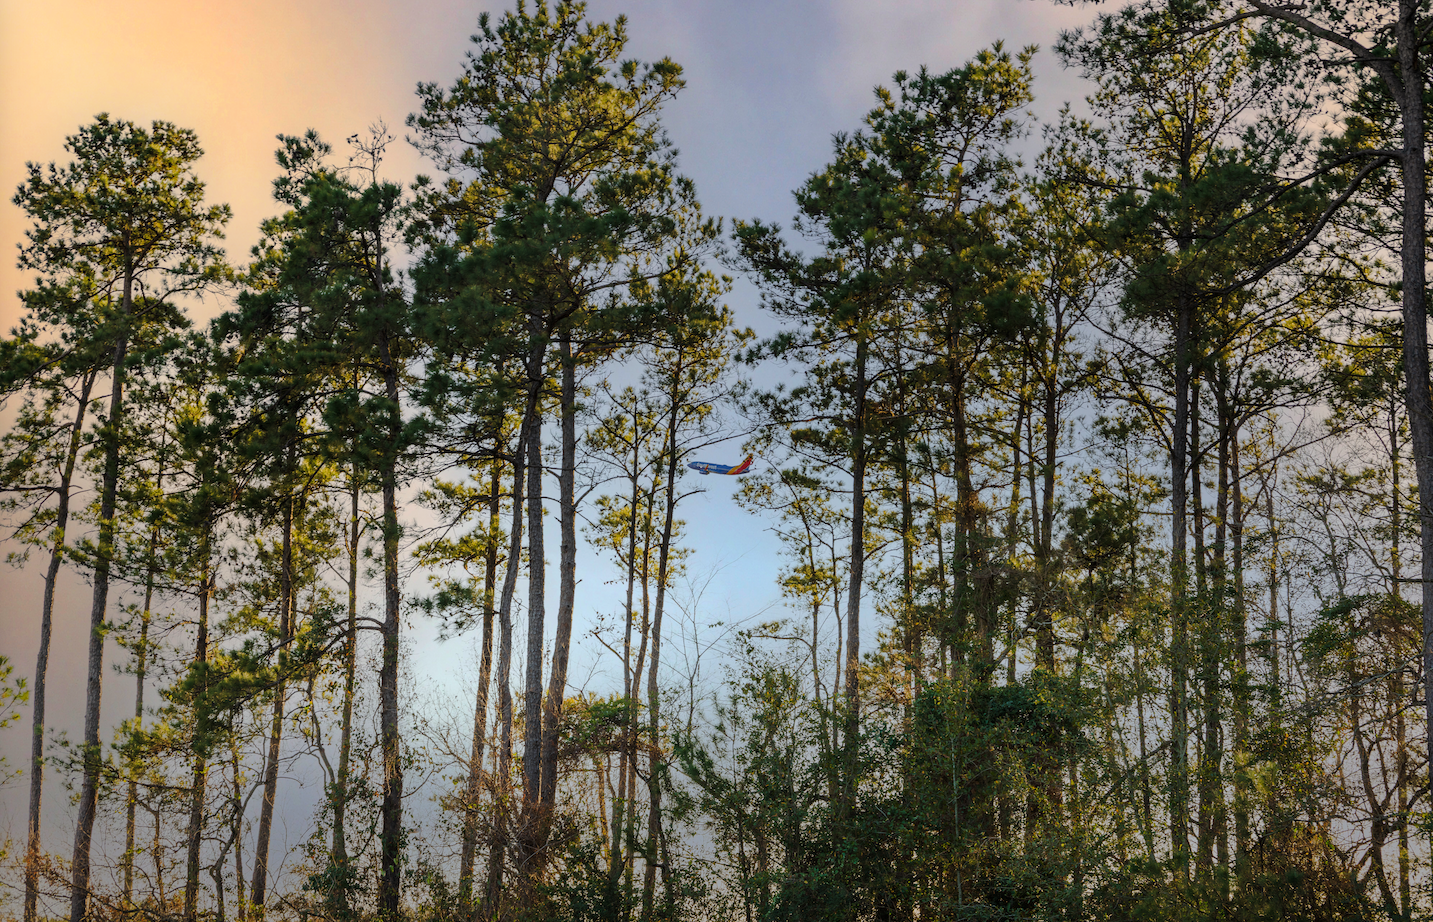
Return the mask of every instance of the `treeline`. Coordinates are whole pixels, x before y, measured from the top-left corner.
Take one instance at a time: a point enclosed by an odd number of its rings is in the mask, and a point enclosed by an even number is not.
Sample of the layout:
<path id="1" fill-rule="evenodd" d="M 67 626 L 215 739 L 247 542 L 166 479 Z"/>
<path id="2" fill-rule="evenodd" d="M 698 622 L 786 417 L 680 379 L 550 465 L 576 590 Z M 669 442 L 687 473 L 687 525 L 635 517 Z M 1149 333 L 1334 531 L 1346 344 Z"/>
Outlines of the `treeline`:
<path id="1" fill-rule="evenodd" d="M 13 201 L 27 213 L 25 319 L 0 345 L 6 419 L 0 461 L 9 546 L 43 590 L 36 672 L 19 685 L 0 661 L 0 726 L 30 707 L 29 827 L 5 853 L 6 913 L 22 918 L 119 919 L 996 919 L 1423 919 L 1433 907 L 1428 795 L 1433 535 L 1433 439 L 1424 306 L 1427 3 L 1146 2 L 1099 13 L 1054 49 L 1097 90 L 1051 125 L 1032 124 L 1032 55 L 995 44 L 957 69 L 900 72 L 800 189 L 791 227 L 707 218 L 661 127 L 661 109 L 684 85 L 678 64 L 624 59 L 625 22 L 590 23 L 580 2 L 484 16 L 455 83 L 422 85 L 406 133 L 439 174 L 399 185 L 382 177 L 387 128 L 352 137 L 339 155 L 313 132 L 279 139 L 275 216 L 244 266 L 219 247 L 229 210 L 205 202 L 193 131 L 99 117 L 67 140 L 69 164 L 32 165 Z M 738 437 L 758 459 L 736 501 L 781 544 L 780 613 L 715 625 L 688 570 L 681 514 L 702 449 Z M 58 583 L 70 569 L 92 588 L 83 739 L 51 733 L 45 703 Z M 420 619 L 475 638 L 475 683 L 458 725 L 414 706 L 432 673 L 405 634 Z M 113 733 L 99 723 L 107 637 L 128 656 L 134 715 Z M 734 324 L 724 269 L 751 277 L 782 331 L 764 340 Z M 298 775 L 321 791 L 305 842 L 290 855 L 275 832 Z M 75 792 L 73 850 L 40 821 L 60 782 Z M 575 643 L 622 681 L 580 688 L 569 673 Z M 610 582 L 623 601 L 583 632 L 579 619 L 604 599 L 581 583 Z M 225 298 L 227 311 L 197 327 L 184 311 L 198 296 Z"/>

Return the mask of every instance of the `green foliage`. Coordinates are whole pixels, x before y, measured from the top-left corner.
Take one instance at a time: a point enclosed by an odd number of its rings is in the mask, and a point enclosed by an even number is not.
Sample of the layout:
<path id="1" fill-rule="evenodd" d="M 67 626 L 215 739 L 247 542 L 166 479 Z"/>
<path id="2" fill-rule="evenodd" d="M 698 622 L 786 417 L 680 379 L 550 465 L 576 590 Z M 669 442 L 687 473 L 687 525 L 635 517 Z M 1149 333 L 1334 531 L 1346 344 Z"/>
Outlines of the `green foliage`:
<path id="1" fill-rule="evenodd" d="M 27 680 L 23 677 L 11 678 L 14 668 L 7 657 L 0 655 L 0 731 L 21 719 L 21 707 L 29 701 L 30 693 Z M 22 773 L 20 769 L 11 769 L 6 758 L 0 758 L 0 787 L 7 785 Z"/>
<path id="2" fill-rule="evenodd" d="M 38 331 L 49 325 L 64 328 L 61 339 L 79 347 L 93 336 L 112 342 L 132 320 L 114 312 L 128 285 L 141 276 L 149 282 L 145 304 L 135 320 L 175 309 L 170 298 L 182 291 L 197 291 L 225 277 L 222 253 L 213 242 L 231 214 L 227 206 L 204 206 L 204 186 L 191 171 L 202 152 L 193 131 L 156 121 L 149 130 L 102 115 L 66 140 L 65 149 L 76 158 L 66 166 L 27 164 L 27 178 L 12 200 L 33 220 L 20 256 L 20 267 L 37 272 L 37 286 L 26 300 L 32 316 L 22 329 Z"/>
<path id="3" fill-rule="evenodd" d="M 182 875 L 204 918 L 559 920 L 566 922 L 1415 919 L 1427 916 L 1429 801 L 1417 585 L 1418 491 L 1402 325 L 1374 316 L 1402 291 L 1395 260 L 1397 107 L 1377 55 L 1350 75 L 1288 17 L 1308 13 L 1395 51 L 1386 11 L 1365 0 L 1310 0 L 1307 9 L 1219 0 L 1137 0 L 1063 36 L 1057 51 L 1096 85 L 1086 121 L 1065 110 L 1031 172 L 1015 156 L 1030 131 L 1035 51 L 993 44 L 957 68 L 899 72 L 796 192 L 792 227 L 738 221 L 733 254 L 784 328 L 758 344 L 723 303 L 732 286 L 707 265 L 721 250 L 722 225 L 704 216 L 660 120 L 685 80 L 674 61 L 627 58 L 627 21 L 592 22 L 583 3 L 560 0 L 483 16 L 454 82 L 420 85 L 412 139 L 444 175 L 405 185 L 381 179 L 387 131 L 352 136 L 346 165 L 316 133 L 280 138 L 275 203 L 231 309 L 203 332 L 189 332 L 184 299 L 235 280 L 216 245 L 228 210 L 204 205 L 193 132 L 99 118 L 68 140 L 69 166 L 30 166 L 14 200 L 32 223 L 19 262 L 34 278 L 21 324 L 0 343 L 0 505 L 17 565 L 36 549 L 86 566 L 125 587 L 100 624 L 162 693 L 121 727 L 109 760 L 90 739 L 57 762 L 108 801 L 119 782 L 136 816 L 118 898 L 104 874 L 89 881 L 90 915 L 178 917 L 179 838 L 198 856 Z M 734 611 L 717 622 L 700 584 L 708 550 L 690 545 L 688 459 L 741 437 L 760 462 L 736 486 L 739 506 L 765 515 L 784 552 L 775 588 L 787 611 Z M 323 776 L 306 843 L 262 908 L 233 902 L 294 776 Z M 399 644 L 411 617 L 439 618 L 442 638 L 484 624 L 479 704 L 446 702 L 424 649 Z M 558 637 L 547 647 L 544 518 L 554 479 L 562 539 Z M 31 688 L 0 655 L 0 729 L 15 722 Z M 761 391 L 733 371 L 739 358 L 782 363 L 781 384 Z M 514 695 L 513 616 L 528 620 L 527 687 Z M 579 630 L 598 578 L 626 593 Z M 587 688 L 565 672 L 576 643 L 595 657 Z M 58 863 L 36 855 L 32 878 L 63 876 Z M 719 690 L 706 663 L 726 654 Z M 100 497 L 69 519 L 71 497 Z"/>

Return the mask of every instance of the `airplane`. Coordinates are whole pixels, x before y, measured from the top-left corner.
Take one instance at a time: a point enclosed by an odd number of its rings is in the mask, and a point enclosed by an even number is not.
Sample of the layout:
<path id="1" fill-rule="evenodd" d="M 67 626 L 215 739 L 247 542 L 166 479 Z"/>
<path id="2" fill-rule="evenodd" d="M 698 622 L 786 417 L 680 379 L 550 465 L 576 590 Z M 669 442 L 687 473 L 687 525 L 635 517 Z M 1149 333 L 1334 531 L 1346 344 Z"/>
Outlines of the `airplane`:
<path id="1" fill-rule="evenodd" d="M 703 462 L 690 462 L 687 467 L 704 475 L 711 474 L 734 475 L 745 473 L 751 465 L 753 460 L 752 455 L 748 455 L 740 464 L 734 466 Z"/>

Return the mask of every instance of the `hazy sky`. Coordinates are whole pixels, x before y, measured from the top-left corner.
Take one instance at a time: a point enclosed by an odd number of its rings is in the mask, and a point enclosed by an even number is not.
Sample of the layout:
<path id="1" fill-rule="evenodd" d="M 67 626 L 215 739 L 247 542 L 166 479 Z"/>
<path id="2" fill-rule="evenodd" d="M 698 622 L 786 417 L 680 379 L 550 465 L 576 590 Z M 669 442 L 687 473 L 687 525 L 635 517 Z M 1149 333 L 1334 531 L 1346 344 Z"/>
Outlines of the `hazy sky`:
<path id="1" fill-rule="evenodd" d="M 197 167 L 212 200 L 230 203 L 235 214 L 228 235 L 233 259 L 245 258 L 259 220 L 272 212 L 269 192 L 276 135 L 316 128 L 335 145 L 380 118 L 401 135 L 417 81 L 449 82 L 455 76 L 479 13 L 492 5 L 448 0 L 399 3 L 380 0 L 251 0 L 245 4 L 199 0 L 0 0 L 0 244 L 0 326 L 8 330 L 19 312 L 14 292 L 28 282 L 15 270 L 12 246 L 22 238 L 24 216 L 9 201 L 28 161 L 64 160 L 63 138 L 100 111 L 142 123 L 161 118 L 196 130 L 207 153 Z M 647 60 L 669 55 L 684 67 L 688 86 L 666 112 L 666 122 L 710 214 L 783 218 L 790 210 L 790 190 L 826 160 L 831 133 L 854 128 L 871 102 L 871 89 L 899 69 L 953 67 L 999 38 L 1012 47 L 1040 44 L 1037 112 L 1048 117 L 1075 91 L 1049 49 L 1059 30 L 1087 19 L 1088 13 L 1041 0 L 684 0 L 598 0 L 589 7 L 594 19 L 628 15 L 631 56 Z M 392 178 L 404 178 L 429 168 L 413 150 L 400 142 L 388 162 Z"/>
<path id="2" fill-rule="evenodd" d="M 9 200 L 28 161 L 64 160 L 63 138 L 101 111 L 140 123 L 161 118 L 196 130 L 207 155 L 196 166 L 212 201 L 229 203 L 235 213 L 227 235 L 232 260 L 245 259 L 260 220 L 274 211 L 269 196 L 276 136 L 314 128 L 335 145 L 381 118 L 401 137 L 417 81 L 449 82 L 455 77 L 479 12 L 504 8 L 454 0 L 251 0 L 245 3 L 190 0 L 0 0 L 0 329 L 9 330 L 20 313 L 15 291 L 29 283 L 14 266 L 14 245 L 23 237 L 23 215 Z M 871 89 L 899 69 L 950 69 L 1001 38 L 1012 48 L 1038 44 L 1035 114 L 1046 120 L 1085 91 L 1055 60 L 1051 47 L 1060 30 L 1088 21 L 1089 11 L 1033 0 L 593 0 L 592 18 L 629 17 L 629 55 L 645 61 L 668 55 L 684 67 L 688 88 L 667 108 L 665 122 L 709 215 L 787 221 L 792 189 L 828 159 L 832 132 L 854 129 L 872 101 Z M 696 498 L 687 512 L 696 570 L 726 565 L 714 603 L 747 615 L 776 597 L 774 549 L 762 523 L 733 512 L 724 489 Z M 86 602 L 73 579 L 59 620 L 51 666 L 51 723 L 79 735 Z M 23 569 L 0 567 L 0 648 L 26 676 L 34 669 L 41 567 Z M 24 784 L 0 790 L 0 837 L 23 832 Z M 389 178 L 404 180 L 430 168 L 401 140 L 385 165 Z M 48 785 L 48 844 L 65 842 L 63 788 Z M 133 705 L 132 683 L 106 679 L 106 724 Z M 742 324 L 757 322 L 753 291 L 746 285 L 733 292 L 732 304 Z M 17 756 L 27 734 L 20 726 L 0 734 L 0 752 Z M 226 306 L 216 298 L 195 311 L 205 318 Z M 589 587 L 609 577 L 592 573 Z"/>

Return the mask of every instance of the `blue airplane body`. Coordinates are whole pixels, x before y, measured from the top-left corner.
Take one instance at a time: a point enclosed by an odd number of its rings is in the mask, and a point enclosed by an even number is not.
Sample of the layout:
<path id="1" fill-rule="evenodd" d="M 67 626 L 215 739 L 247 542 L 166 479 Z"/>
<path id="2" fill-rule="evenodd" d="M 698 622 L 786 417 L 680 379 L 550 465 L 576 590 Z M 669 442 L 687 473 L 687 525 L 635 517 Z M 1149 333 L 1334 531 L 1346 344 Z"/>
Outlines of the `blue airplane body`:
<path id="1" fill-rule="evenodd" d="M 749 454 L 742 462 L 736 465 L 725 465 L 707 462 L 690 462 L 687 467 L 704 475 L 710 474 L 733 475 L 742 474 L 748 470 L 753 459 Z"/>

